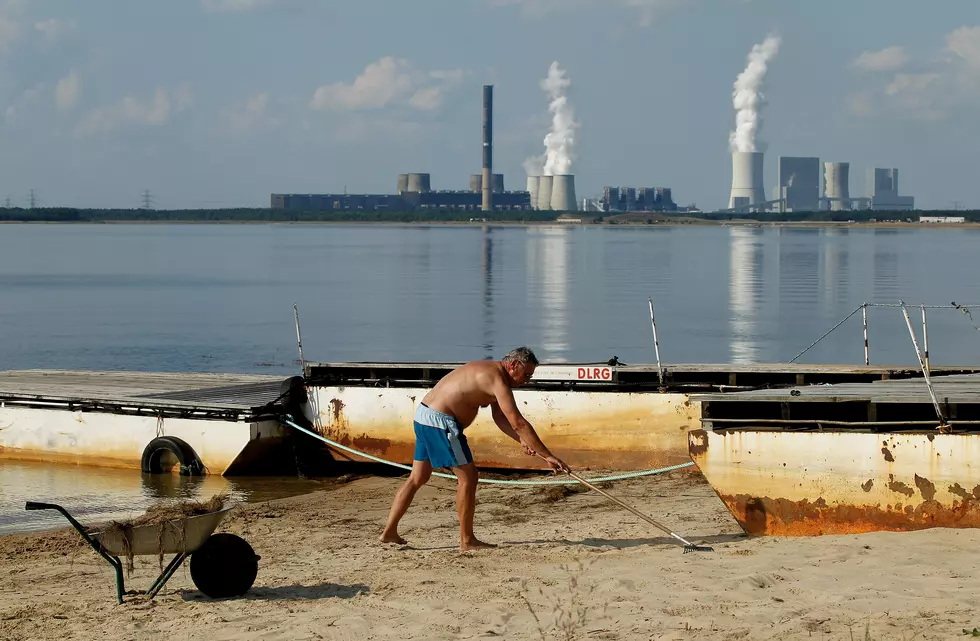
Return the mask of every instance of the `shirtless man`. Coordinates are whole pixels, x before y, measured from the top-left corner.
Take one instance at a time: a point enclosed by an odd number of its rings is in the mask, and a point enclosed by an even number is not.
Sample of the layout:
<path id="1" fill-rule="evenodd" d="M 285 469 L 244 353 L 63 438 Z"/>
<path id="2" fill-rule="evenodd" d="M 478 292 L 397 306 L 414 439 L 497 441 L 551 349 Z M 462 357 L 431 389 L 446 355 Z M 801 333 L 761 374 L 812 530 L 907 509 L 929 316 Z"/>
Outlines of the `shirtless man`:
<path id="1" fill-rule="evenodd" d="M 398 523 L 409 507 L 416 493 L 429 479 L 433 468 L 451 467 L 458 480 L 457 508 L 460 525 L 460 550 L 467 550 L 496 547 L 478 540 L 473 531 L 473 524 L 478 476 L 463 430 L 473 422 L 480 408 L 490 406 L 494 421 L 500 430 L 521 444 L 528 455 L 540 454 L 555 472 L 570 471 L 567 465 L 551 453 L 519 411 L 511 389 L 526 384 L 531 378 L 539 361 L 528 347 L 520 347 L 513 350 L 499 362 L 486 360 L 467 363 L 444 376 L 423 399 L 414 416 L 416 444 L 412 470 L 409 477 L 396 494 L 385 529 L 380 538 L 383 543 L 407 543 L 397 532 Z"/>

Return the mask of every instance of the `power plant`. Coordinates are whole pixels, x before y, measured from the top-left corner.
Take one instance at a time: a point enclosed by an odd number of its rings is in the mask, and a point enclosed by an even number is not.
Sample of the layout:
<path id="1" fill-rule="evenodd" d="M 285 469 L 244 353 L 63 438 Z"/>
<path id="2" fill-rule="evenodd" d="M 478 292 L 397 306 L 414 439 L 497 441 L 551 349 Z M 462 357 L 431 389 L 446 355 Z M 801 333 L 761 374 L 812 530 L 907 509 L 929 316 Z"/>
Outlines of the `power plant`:
<path id="1" fill-rule="evenodd" d="M 733 152 L 733 158 L 732 191 L 727 211 L 743 214 L 768 211 L 783 213 L 796 212 L 865 210 L 894 211 L 910 211 L 914 209 L 914 197 L 898 195 L 898 169 L 872 168 L 867 172 L 867 196 L 851 197 L 849 174 L 850 166 L 848 162 L 820 162 L 820 158 L 783 156 L 778 157 L 776 186 L 771 199 L 763 199 L 763 154 L 759 152 Z"/>

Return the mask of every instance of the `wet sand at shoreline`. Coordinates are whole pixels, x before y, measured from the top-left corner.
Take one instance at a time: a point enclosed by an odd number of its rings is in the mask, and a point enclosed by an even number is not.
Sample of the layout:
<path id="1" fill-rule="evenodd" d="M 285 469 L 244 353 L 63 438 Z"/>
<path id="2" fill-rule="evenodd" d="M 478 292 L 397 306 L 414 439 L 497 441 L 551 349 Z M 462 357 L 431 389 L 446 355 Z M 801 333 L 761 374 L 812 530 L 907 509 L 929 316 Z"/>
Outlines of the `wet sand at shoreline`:
<path id="1" fill-rule="evenodd" d="M 851 639 L 906 639 L 951 639 L 980 624 L 975 586 L 980 530 L 946 530 L 805 538 L 747 538 L 697 472 L 681 471 L 611 485 L 609 491 L 693 541 L 714 546 L 714 552 L 683 553 L 682 548 L 655 528 L 592 491 L 480 486 L 476 516 L 477 535 L 500 548 L 459 553 L 454 481 L 435 479 L 421 491 L 401 526 L 409 546 L 383 546 L 376 542 L 400 478 L 363 478 L 309 495 L 240 506 L 217 529 L 243 535 L 261 557 L 256 583 L 243 598 L 213 601 L 194 588 L 186 562 L 152 603 L 132 593 L 123 606 L 116 603 L 113 570 L 71 530 L 0 536 L 0 639 L 495 639 Z M 156 557 L 136 557 L 136 571 L 127 580 L 127 590 L 145 590 L 159 572 Z"/>

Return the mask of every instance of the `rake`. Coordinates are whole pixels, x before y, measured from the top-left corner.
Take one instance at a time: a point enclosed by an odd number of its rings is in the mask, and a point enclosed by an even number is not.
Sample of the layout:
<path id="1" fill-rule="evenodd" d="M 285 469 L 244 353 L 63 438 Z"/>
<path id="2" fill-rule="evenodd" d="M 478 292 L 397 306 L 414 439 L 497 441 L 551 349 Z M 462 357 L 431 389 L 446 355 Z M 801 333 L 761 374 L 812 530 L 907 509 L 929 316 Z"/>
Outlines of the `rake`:
<path id="1" fill-rule="evenodd" d="M 695 551 L 703 552 L 706 551 L 713 551 L 713 547 L 695 545 L 672 531 L 668 528 L 650 517 L 640 512 L 624 502 L 585 480 L 570 470 L 567 473 L 579 482 L 609 499 L 668 534 L 675 539 L 684 544 L 684 553 Z"/>

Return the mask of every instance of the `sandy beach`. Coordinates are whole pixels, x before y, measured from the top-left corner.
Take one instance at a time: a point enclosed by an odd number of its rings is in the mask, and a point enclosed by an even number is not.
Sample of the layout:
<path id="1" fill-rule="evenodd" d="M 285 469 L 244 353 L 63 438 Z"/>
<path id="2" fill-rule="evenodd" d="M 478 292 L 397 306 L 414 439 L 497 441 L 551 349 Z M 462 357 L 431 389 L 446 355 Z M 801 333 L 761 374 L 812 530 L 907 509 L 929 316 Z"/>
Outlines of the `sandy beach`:
<path id="1" fill-rule="evenodd" d="M 196 591 L 185 563 L 152 603 L 132 592 L 123 606 L 115 602 L 113 571 L 72 530 L 0 537 L 0 639 L 15 639 L 449 639 L 952 639 L 980 625 L 976 578 L 980 530 L 945 530 L 804 538 L 746 538 L 701 476 L 686 470 L 611 485 L 607 490 L 692 540 L 714 546 L 714 552 L 687 553 L 656 529 L 595 492 L 480 486 L 476 533 L 498 549 L 459 553 L 453 481 L 435 478 L 418 496 L 402 525 L 408 546 L 383 546 L 376 542 L 399 478 L 362 478 L 305 496 L 240 507 L 218 529 L 243 535 L 261 556 L 258 579 L 243 598 L 213 601 Z M 155 557 L 136 557 L 136 570 L 127 581 L 127 590 L 146 589 L 159 571 Z"/>

